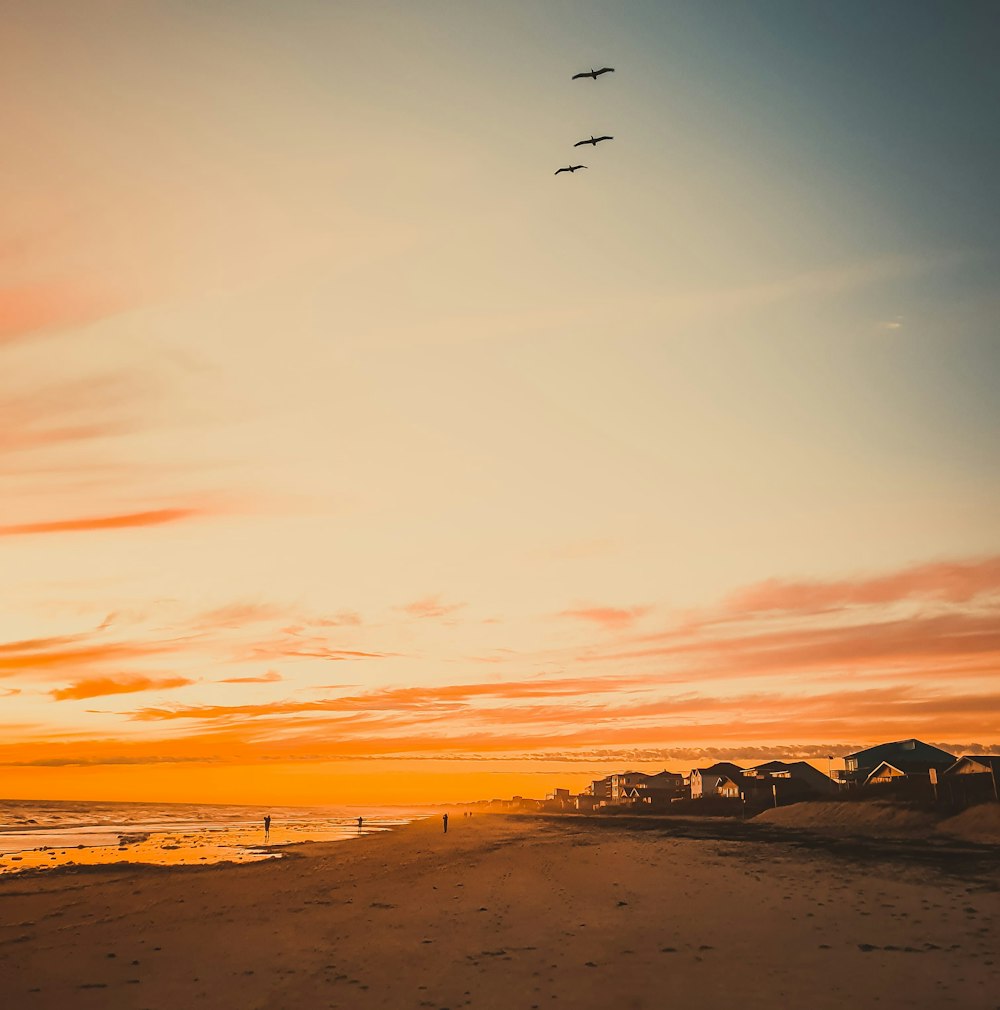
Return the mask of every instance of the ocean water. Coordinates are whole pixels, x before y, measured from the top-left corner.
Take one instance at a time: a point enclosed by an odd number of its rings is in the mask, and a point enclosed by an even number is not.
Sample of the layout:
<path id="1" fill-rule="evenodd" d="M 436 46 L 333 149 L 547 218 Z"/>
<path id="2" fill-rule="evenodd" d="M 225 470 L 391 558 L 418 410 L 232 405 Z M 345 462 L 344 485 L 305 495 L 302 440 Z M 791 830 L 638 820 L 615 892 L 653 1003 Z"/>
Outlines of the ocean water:
<path id="1" fill-rule="evenodd" d="M 0 800 L 0 875 L 84 865 L 130 863 L 153 865 L 202 865 L 221 862 L 249 862 L 281 857 L 290 845 L 310 841 L 348 841 L 405 824 L 426 812 L 402 808 L 268 807 L 207 804 L 164 804 L 58 801 Z M 272 819 L 269 839 L 265 841 L 262 818 L 268 813 Z M 364 818 L 360 830 L 356 820 Z"/>

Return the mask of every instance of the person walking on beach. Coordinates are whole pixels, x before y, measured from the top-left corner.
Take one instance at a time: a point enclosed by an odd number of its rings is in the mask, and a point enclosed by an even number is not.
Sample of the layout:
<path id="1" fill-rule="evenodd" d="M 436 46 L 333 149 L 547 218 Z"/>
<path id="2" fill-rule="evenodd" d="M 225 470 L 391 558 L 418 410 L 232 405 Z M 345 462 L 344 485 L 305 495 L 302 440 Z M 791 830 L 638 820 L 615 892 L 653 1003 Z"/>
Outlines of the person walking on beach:
<path id="1" fill-rule="evenodd" d="M 359 816 L 357 819 L 358 833 L 361 835 L 363 826 L 363 817 Z"/>
<path id="2" fill-rule="evenodd" d="M 269 834 L 271 822 L 271 818 L 270 815 L 266 815 L 263 822 L 264 826 L 264 839 L 266 844 L 269 840 Z"/>
<path id="3" fill-rule="evenodd" d="M 444 813 L 442 818 L 443 822 L 443 833 L 447 834 L 448 828 L 448 813 Z"/>

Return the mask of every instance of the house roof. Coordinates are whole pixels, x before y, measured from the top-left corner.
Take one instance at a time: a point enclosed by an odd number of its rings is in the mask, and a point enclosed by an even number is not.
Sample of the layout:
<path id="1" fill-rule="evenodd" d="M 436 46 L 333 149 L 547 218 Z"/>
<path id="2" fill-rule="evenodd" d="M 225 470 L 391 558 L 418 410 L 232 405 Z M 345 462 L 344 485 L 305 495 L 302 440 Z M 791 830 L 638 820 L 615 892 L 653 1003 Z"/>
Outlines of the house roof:
<path id="1" fill-rule="evenodd" d="M 748 769 L 748 774 L 763 773 L 763 777 L 775 772 L 786 772 L 790 778 L 806 783 L 813 789 L 822 790 L 832 790 L 835 786 L 833 779 L 806 761 L 787 762 L 775 760 Z"/>
<path id="2" fill-rule="evenodd" d="M 919 762 L 899 763 L 883 760 L 868 774 L 866 782 L 875 777 L 885 768 L 891 768 L 904 776 L 912 774 L 923 774 L 929 772 L 930 768 L 942 768 L 941 762 L 930 761 L 926 762 Z"/>
<path id="3" fill-rule="evenodd" d="M 912 738 L 877 745 L 848 755 L 844 759 L 856 759 L 859 768 L 873 768 L 883 761 L 889 761 L 895 766 L 902 764 L 909 766 L 925 763 L 930 763 L 940 766 L 955 762 L 956 756 L 917 739 Z"/>
<path id="4" fill-rule="evenodd" d="M 950 766 L 944 770 L 944 774 L 951 774 L 965 762 L 976 763 L 982 765 L 987 772 L 991 770 L 1000 775 L 1000 755 L 964 755 L 959 758 Z"/>
<path id="5" fill-rule="evenodd" d="M 696 771 L 703 776 L 708 775 L 723 775 L 730 776 L 743 774 L 744 769 L 730 762 L 718 762 L 710 766 L 701 768 L 692 769 L 692 774 Z"/>

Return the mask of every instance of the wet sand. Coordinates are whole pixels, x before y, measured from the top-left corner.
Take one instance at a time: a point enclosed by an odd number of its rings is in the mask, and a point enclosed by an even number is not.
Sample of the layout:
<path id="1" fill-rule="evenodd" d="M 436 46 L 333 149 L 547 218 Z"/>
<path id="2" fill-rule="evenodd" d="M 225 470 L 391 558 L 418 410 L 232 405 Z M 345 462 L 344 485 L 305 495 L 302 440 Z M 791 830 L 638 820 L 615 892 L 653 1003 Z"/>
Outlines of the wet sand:
<path id="1" fill-rule="evenodd" d="M 234 866 L 65 870 L 0 879 L 0 972 L 6 1001 L 20 1008 L 298 1008 L 540 1008 L 783 1007 L 996 1008 L 1000 1003 L 1000 961 L 996 929 L 1000 915 L 1000 855 L 995 847 L 823 839 L 750 824 L 588 818 L 453 817 L 447 837 L 436 818 L 367 839 L 299 846 L 287 860 Z"/>

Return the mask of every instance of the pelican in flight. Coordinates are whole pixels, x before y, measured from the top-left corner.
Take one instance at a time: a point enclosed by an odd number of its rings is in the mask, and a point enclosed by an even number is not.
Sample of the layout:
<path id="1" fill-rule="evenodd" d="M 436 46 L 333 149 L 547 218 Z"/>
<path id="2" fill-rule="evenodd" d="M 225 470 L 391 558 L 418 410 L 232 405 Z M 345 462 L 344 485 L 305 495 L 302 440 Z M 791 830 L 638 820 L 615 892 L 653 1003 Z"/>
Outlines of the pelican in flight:
<path id="1" fill-rule="evenodd" d="M 608 67 L 604 67 L 597 70 L 592 69 L 588 72 L 583 72 L 573 75 L 572 79 L 576 79 L 589 77 L 596 81 L 599 76 L 609 72 L 614 72 L 614 68 Z"/>
<path id="2" fill-rule="evenodd" d="M 589 166 L 581 165 L 573 165 L 564 167 L 557 170 L 554 174 L 557 175 L 563 172 L 568 172 L 573 173 L 580 169 L 585 169 Z"/>
<path id="3" fill-rule="evenodd" d="M 573 146 L 576 147 L 583 145 L 590 144 L 595 147 L 600 142 L 614 139 L 614 136 L 604 135 L 605 136 L 597 137 L 592 136 L 588 139 L 585 139 L 575 143 Z"/>

